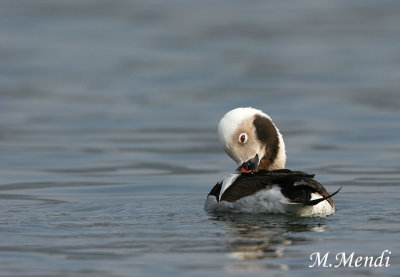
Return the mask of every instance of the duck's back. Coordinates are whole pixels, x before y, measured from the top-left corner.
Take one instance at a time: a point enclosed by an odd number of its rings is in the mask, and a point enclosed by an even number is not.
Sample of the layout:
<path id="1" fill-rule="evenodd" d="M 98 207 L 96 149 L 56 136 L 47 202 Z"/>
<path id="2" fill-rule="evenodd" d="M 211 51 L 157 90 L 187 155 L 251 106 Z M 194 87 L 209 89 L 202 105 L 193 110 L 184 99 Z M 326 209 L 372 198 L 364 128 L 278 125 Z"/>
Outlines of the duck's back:
<path id="1" fill-rule="evenodd" d="M 221 182 L 217 183 L 208 195 L 204 208 L 208 211 L 229 211 L 259 213 L 259 212 L 278 213 L 292 213 L 302 215 L 326 215 L 334 213 L 335 209 L 331 196 L 322 185 L 313 179 L 314 175 L 298 171 L 293 171 L 285 169 L 270 171 L 263 170 L 258 172 L 237 174 L 232 174 L 228 176 Z"/>

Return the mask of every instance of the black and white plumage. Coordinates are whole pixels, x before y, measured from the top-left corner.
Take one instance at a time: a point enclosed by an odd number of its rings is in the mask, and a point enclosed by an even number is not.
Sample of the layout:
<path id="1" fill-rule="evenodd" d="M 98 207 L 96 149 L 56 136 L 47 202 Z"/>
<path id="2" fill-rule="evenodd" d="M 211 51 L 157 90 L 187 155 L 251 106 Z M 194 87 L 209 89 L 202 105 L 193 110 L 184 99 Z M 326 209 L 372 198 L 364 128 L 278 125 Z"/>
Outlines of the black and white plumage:
<path id="1" fill-rule="evenodd" d="M 330 195 L 322 185 L 313 179 L 314 176 L 303 172 L 284 169 L 286 162 L 285 146 L 282 136 L 268 115 L 259 110 L 251 108 L 237 108 L 225 114 L 218 126 L 219 137 L 225 151 L 239 166 L 236 172 L 227 176 L 220 182 L 216 184 L 209 194 L 204 207 L 206 211 L 229 211 L 257 213 L 261 212 L 276 213 L 291 213 L 304 216 L 317 215 L 327 215 L 335 213 L 335 207 L 331 197 L 339 191 Z"/>

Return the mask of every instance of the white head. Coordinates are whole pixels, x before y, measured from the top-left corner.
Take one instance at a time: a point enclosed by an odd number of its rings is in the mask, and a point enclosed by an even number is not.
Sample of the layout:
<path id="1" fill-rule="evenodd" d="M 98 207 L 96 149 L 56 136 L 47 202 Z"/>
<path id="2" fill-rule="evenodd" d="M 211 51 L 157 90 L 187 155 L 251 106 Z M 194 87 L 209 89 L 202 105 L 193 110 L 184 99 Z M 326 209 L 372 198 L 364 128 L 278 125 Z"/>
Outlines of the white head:
<path id="1" fill-rule="evenodd" d="M 249 108 L 237 108 L 226 113 L 219 123 L 218 130 L 219 139 L 224 148 L 225 152 L 240 166 L 244 163 L 252 163 L 253 169 L 261 169 L 272 170 L 285 168 L 286 161 L 285 146 L 282 136 L 279 131 L 273 123 L 270 117 L 260 110 L 248 107 Z"/>

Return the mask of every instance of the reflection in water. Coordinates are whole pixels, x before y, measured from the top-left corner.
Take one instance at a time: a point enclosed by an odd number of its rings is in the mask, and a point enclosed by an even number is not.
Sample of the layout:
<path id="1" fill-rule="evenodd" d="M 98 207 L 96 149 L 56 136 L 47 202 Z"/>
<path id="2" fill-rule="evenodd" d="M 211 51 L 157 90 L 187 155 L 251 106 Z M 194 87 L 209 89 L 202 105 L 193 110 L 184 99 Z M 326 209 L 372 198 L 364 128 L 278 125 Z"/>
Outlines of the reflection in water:
<path id="1" fill-rule="evenodd" d="M 275 260 L 289 255 L 284 255 L 285 249 L 288 245 L 299 243 L 303 243 L 309 239 L 297 235 L 302 232 L 322 232 L 326 231 L 325 222 L 326 218 L 315 217 L 309 218 L 299 217 L 291 215 L 279 214 L 246 214 L 216 213 L 212 215 L 213 220 L 225 222 L 226 238 L 225 237 L 227 255 L 232 258 L 235 262 L 229 266 L 228 270 L 235 271 L 257 271 L 269 269 L 275 269 L 288 270 L 290 265 L 282 264 L 282 259 Z"/>

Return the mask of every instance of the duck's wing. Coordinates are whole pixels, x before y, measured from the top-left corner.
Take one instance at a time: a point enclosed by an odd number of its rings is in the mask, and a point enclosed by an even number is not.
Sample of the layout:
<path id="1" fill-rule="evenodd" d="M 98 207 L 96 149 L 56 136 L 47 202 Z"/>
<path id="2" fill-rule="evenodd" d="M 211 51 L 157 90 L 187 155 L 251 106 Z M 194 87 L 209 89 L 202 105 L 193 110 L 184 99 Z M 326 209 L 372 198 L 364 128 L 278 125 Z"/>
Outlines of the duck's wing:
<path id="1" fill-rule="evenodd" d="M 247 174 L 242 174 L 235 180 L 233 184 L 228 187 L 223 193 L 220 199 L 222 201 L 234 202 L 239 199 L 253 194 L 259 191 L 268 187 L 272 186 L 272 182 L 270 178 L 266 178 L 261 176 L 250 176 Z"/>
<path id="2" fill-rule="evenodd" d="M 311 200 L 309 199 L 304 202 L 303 203 L 307 205 L 315 205 L 319 203 L 324 200 L 328 201 L 332 207 L 334 206 L 332 198 L 335 195 L 340 191 L 342 187 L 341 186 L 338 190 L 331 194 L 318 182 L 313 179 L 309 178 L 305 178 L 299 180 L 293 184 L 293 186 L 296 190 L 300 189 L 301 190 L 306 190 L 311 189 L 312 193 L 313 192 L 319 193 L 322 197 L 317 199 Z"/>
<path id="3" fill-rule="evenodd" d="M 263 171 L 251 173 L 243 173 L 237 177 L 235 181 L 224 191 L 220 199 L 222 201 L 234 202 L 241 198 L 251 195 L 259 191 L 264 189 L 271 188 L 273 185 L 277 185 L 281 187 L 291 187 L 298 180 L 302 178 L 312 177 L 315 175 L 311 175 L 301 172 L 296 172 L 285 169 L 281 169 L 283 170 L 267 171 L 263 170 Z"/>
<path id="4" fill-rule="evenodd" d="M 332 207 L 334 207 L 333 201 L 331 197 L 338 193 L 341 188 L 331 194 L 323 187 L 320 183 L 313 179 L 308 177 L 301 177 L 294 182 L 290 184 L 291 183 L 286 183 L 281 186 L 281 192 L 293 203 L 301 203 L 307 205 L 315 205 L 319 203 L 324 200 L 327 200 Z M 311 200 L 312 193 L 317 193 L 321 195 L 321 198 Z"/>
<path id="5" fill-rule="evenodd" d="M 251 195 L 261 190 L 270 188 L 274 185 L 281 187 L 281 193 L 292 203 L 296 203 L 308 205 L 315 205 L 324 200 L 327 200 L 333 208 L 333 202 L 331 197 L 337 193 L 340 189 L 333 194 L 329 194 L 321 184 L 313 179 L 314 175 L 298 171 L 292 171 L 285 169 L 284 170 L 266 171 L 248 174 L 242 174 L 225 190 L 220 198 L 219 197 L 221 190 L 222 182 L 214 186 L 209 195 L 213 195 L 221 201 L 235 202 L 241 198 Z M 311 194 L 317 192 L 323 197 L 317 199 L 311 200 Z"/>

